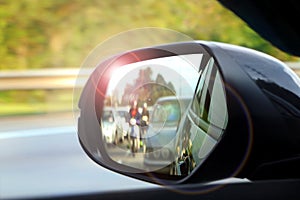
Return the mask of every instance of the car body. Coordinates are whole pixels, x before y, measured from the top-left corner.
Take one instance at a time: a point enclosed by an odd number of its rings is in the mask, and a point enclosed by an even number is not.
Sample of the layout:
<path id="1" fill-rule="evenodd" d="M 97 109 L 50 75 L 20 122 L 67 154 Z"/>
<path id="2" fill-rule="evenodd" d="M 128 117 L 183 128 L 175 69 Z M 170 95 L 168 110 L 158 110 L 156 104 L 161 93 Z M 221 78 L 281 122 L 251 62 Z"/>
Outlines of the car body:
<path id="1" fill-rule="evenodd" d="M 187 97 L 165 96 L 167 97 L 162 97 L 157 100 L 153 107 L 153 111 L 151 117 L 150 116 L 149 128 L 146 135 L 145 141 L 146 149 L 146 153 L 144 159 L 145 165 L 155 165 L 158 167 L 165 167 L 169 165 L 173 159 L 174 153 L 173 149 L 174 144 L 173 140 L 176 134 L 177 127 L 184 112 L 188 105 L 191 101 L 192 97 Z"/>

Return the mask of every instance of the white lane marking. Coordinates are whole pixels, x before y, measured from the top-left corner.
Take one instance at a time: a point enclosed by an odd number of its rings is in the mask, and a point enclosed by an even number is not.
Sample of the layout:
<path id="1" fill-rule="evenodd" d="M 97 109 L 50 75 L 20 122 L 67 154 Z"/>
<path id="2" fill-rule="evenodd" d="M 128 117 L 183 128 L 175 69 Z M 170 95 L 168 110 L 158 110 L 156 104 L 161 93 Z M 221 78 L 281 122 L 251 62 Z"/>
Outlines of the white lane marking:
<path id="1" fill-rule="evenodd" d="M 40 128 L 36 129 L 18 130 L 14 131 L 0 132 L 0 139 L 1 139 L 22 138 L 38 136 L 47 136 L 51 135 L 68 134 L 77 134 L 77 130 L 76 127 L 72 126 L 65 126 L 63 127 L 58 127 Z"/>

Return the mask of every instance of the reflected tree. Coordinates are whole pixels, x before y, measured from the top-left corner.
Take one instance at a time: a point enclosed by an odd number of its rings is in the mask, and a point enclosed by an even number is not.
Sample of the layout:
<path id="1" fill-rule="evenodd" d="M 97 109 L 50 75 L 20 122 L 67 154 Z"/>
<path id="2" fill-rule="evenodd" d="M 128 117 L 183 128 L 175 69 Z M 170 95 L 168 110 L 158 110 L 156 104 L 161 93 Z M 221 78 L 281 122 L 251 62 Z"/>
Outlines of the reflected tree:
<path id="1" fill-rule="evenodd" d="M 122 96 L 121 105 L 128 105 L 128 104 L 131 100 L 135 99 L 142 104 L 143 102 L 147 102 L 149 106 L 153 105 L 159 97 L 174 95 L 175 95 L 175 90 L 173 84 L 170 82 L 167 83 L 162 75 L 158 73 L 155 79 L 151 78 L 153 73 L 150 67 L 147 67 L 149 68 L 139 70 L 139 75 L 134 81 L 133 79 L 133 84 L 127 83 L 125 87 L 124 92 Z M 143 105 L 138 105 L 141 106 Z"/>

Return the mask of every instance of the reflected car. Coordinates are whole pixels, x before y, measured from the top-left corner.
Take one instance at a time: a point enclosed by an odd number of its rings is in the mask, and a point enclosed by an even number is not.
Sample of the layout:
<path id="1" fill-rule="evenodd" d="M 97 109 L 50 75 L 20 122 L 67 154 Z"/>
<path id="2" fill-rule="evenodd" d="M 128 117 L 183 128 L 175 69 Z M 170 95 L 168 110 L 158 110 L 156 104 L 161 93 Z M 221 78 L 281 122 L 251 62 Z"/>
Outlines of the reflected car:
<path id="1" fill-rule="evenodd" d="M 169 96 L 165 97 L 162 97 L 157 100 L 153 107 L 153 111 L 150 120 L 149 124 L 149 128 L 145 137 L 146 153 L 145 152 L 144 163 L 146 165 L 155 165 L 160 168 L 168 167 L 174 158 L 174 143 L 173 139 L 175 138 L 177 127 L 182 116 L 188 105 L 191 101 L 193 97 L 184 97 Z"/>
<path id="2" fill-rule="evenodd" d="M 122 140 L 125 140 L 123 139 L 128 138 L 129 128 L 129 108 L 125 107 L 118 107 L 116 108 L 117 118 L 117 126 L 120 131 L 120 132 L 122 135 Z"/>
<path id="3" fill-rule="evenodd" d="M 103 133 L 103 137 L 106 143 L 109 144 L 117 144 L 121 141 L 122 141 L 123 132 L 117 124 L 117 119 L 116 121 L 117 116 L 116 115 L 116 111 L 113 109 L 108 108 L 104 110 L 101 118 L 103 126 L 102 129 Z"/>

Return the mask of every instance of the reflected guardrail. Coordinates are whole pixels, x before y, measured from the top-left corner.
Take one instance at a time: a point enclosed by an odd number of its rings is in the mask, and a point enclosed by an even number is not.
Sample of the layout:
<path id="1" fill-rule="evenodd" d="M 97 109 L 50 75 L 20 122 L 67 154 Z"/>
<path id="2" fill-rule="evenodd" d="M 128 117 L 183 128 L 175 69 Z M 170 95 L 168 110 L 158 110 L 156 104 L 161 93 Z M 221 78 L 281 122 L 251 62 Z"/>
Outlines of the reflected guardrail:
<path id="1" fill-rule="evenodd" d="M 41 89 L 45 90 L 66 89 L 79 88 L 83 87 L 92 71 L 91 69 L 82 70 L 76 69 L 70 68 L 72 69 L 48 69 L 30 70 L 18 71 L 20 70 L 10 71 L 0 71 L 0 91 L 11 90 L 36 90 Z"/>
<path id="2" fill-rule="evenodd" d="M 64 89 L 81 88 L 83 87 L 92 71 L 92 69 L 88 69 L 82 70 L 70 68 L 68 69 L 41 69 L 37 70 L 11 71 L 0 71 L 0 91 L 11 90 L 35 90 L 40 89 L 47 90 Z M 300 62 L 285 62 L 292 70 L 296 72 L 300 78 Z"/>

